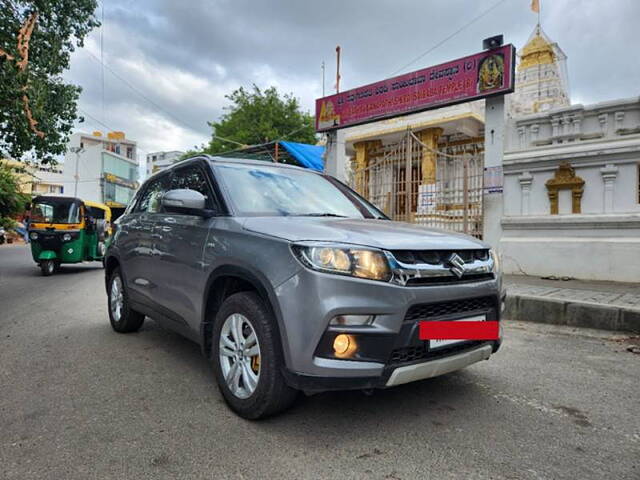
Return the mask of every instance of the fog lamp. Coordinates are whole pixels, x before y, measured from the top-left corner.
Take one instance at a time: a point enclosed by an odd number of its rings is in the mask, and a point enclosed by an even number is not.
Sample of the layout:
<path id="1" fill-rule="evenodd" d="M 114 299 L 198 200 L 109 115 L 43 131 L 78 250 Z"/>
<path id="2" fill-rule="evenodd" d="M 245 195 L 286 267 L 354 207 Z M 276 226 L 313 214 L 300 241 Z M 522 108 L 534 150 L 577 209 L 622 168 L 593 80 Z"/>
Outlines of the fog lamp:
<path id="1" fill-rule="evenodd" d="M 340 358 L 344 358 L 351 357 L 356 350 L 357 346 L 354 339 L 351 335 L 345 334 L 338 334 L 334 340 L 333 346 L 336 357 Z"/>
<path id="2" fill-rule="evenodd" d="M 332 318 L 329 325 L 342 326 L 358 326 L 371 325 L 375 317 L 374 315 L 339 315 Z"/>

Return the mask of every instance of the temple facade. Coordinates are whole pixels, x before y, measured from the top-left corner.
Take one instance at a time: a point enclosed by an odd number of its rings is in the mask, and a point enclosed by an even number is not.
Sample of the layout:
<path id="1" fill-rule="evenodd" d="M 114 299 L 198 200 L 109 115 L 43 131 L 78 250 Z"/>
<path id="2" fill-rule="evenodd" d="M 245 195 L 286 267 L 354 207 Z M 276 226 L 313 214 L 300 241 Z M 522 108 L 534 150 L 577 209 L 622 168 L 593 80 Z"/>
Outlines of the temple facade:
<path id="1" fill-rule="evenodd" d="M 515 91 L 510 100 L 503 161 L 504 183 L 502 229 L 499 245 L 505 273 L 585 279 L 640 282 L 640 97 L 603 102 L 587 106 L 569 104 L 568 85 L 562 63 L 566 58 L 537 26 L 531 38 L 522 50 Z"/>

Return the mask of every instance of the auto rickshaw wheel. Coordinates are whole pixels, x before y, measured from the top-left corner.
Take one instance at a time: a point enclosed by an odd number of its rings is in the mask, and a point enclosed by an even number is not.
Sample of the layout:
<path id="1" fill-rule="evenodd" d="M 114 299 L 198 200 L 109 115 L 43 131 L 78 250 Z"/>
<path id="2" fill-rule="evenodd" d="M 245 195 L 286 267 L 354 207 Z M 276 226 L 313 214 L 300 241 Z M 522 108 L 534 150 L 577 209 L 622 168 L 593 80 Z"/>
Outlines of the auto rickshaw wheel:
<path id="1" fill-rule="evenodd" d="M 56 269 L 55 262 L 52 260 L 41 260 L 40 265 L 41 271 L 43 276 L 50 276 L 54 273 Z"/>

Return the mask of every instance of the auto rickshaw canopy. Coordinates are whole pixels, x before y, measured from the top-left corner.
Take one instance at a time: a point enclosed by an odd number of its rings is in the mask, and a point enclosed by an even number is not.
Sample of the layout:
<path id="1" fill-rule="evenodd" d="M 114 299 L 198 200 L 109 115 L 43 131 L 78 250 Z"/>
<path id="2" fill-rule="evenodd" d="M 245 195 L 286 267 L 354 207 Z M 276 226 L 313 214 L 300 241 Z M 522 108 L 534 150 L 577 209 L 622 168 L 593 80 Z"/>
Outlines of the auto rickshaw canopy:
<path id="1" fill-rule="evenodd" d="M 105 204 L 102 203 L 85 200 L 84 203 L 87 208 L 87 213 L 91 216 L 95 218 L 102 218 L 107 221 L 111 222 L 112 215 L 111 208 Z"/>

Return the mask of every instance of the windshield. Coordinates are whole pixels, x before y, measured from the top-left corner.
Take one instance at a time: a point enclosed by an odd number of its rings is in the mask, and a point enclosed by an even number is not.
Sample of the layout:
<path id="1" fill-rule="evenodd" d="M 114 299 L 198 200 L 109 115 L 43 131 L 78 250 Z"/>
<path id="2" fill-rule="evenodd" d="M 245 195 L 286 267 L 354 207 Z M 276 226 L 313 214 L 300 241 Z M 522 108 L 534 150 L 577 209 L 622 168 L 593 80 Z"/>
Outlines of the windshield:
<path id="1" fill-rule="evenodd" d="M 325 177 L 308 171 L 264 165 L 239 165 L 219 164 L 215 166 L 226 187 L 235 210 L 242 216 L 316 216 L 362 218 L 374 218 L 364 205 L 359 204 L 358 200 L 349 196 Z"/>
<path id="2" fill-rule="evenodd" d="M 34 203 L 31 212 L 31 223 L 79 223 L 79 205 L 75 202 L 64 199 L 41 199 Z"/>

